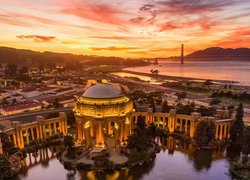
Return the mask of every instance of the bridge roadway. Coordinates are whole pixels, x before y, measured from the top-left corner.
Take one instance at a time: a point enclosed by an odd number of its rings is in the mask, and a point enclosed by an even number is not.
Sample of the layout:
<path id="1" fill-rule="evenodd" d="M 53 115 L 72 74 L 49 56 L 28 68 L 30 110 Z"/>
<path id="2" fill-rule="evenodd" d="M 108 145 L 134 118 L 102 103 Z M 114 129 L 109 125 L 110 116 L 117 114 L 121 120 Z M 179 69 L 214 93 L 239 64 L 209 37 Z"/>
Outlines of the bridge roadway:
<path id="1" fill-rule="evenodd" d="M 74 108 L 72 107 L 63 107 L 65 108 L 52 109 L 44 110 L 40 110 L 32 111 L 21 113 L 5 116 L 0 116 L 0 122 L 6 120 L 15 121 L 19 121 L 23 123 L 27 123 L 36 120 L 36 116 L 42 115 L 42 116 L 46 117 L 49 113 L 56 112 L 69 112 Z"/>

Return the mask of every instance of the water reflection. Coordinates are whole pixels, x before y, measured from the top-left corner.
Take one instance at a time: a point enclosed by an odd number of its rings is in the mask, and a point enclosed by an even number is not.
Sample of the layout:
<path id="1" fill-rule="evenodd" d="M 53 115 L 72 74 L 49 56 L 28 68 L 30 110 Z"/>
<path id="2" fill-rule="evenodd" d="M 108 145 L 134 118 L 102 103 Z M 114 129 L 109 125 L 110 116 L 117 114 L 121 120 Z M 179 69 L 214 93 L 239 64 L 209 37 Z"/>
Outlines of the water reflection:
<path id="1" fill-rule="evenodd" d="M 79 171 L 75 174 L 71 173 L 64 169 L 63 165 L 56 159 L 56 153 L 61 148 L 55 147 L 39 150 L 38 154 L 30 154 L 22 163 L 22 169 L 19 176 L 14 179 L 26 179 L 28 180 L 33 179 L 37 180 L 44 179 L 62 179 L 69 180 L 88 179 L 92 180 L 99 179 L 97 180 L 108 179 L 116 180 L 131 179 L 131 180 L 138 179 L 144 179 L 148 180 L 155 179 L 179 179 L 177 180 L 186 179 L 231 179 L 227 174 L 229 165 L 227 158 L 237 158 L 239 154 L 235 153 L 234 150 L 224 147 L 220 147 L 212 151 L 210 150 L 197 150 L 190 144 L 176 139 L 172 137 L 167 138 L 157 138 L 156 141 L 162 148 L 161 152 L 157 154 L 156 158 L 151 165 L 134 167 L 130 169 L 125 169 L 107 172 L 83 171 L 84 170 Z"/>

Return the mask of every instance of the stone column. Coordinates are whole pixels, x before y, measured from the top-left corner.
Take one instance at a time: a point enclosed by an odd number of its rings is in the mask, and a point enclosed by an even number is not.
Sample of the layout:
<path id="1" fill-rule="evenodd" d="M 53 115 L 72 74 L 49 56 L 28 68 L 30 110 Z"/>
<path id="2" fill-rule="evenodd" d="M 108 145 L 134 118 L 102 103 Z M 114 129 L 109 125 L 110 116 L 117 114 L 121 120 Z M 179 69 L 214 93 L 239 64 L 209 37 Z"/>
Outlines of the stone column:
<path id="1" fill-rule="evenodd" d="M 124 141 L 124 126 L 123 122 L 121 122 L 119 123 L 120 129 L 119 127 L 120 131 L 120 136 L 119 134 L 120 137 L 119 139 L 121 143 L 122 145 Z"/>
<path id="2" fill-rule="evenodd" d="M 31 128 L 30 127 L 31 132 L 31 136 L 32 140 L 36 139 L 34 138 L 34 134 L 33 130 L 35 129 Z"/>
<path id="3" fill-rule="evenodd" d="M 186 118 L 185 123 L 185 133 L 187 133 L 187 129 L 188 127 L 187 128 L 188 124 L 187 126 L 188 122 L 187 124 L 188 120 Z"/>
<path id="4" fill-rule="evenodd" d="M 26 143 L 29 144 L 29 135 L 28 130 L 27 128 L 25 132 L 26 134 Z"/>
<path id="5" fill-rule="evenodd" d="M 170 123 L 169 129 L 170 133 L 173 133 L 175 128 L 176 114 L 176 110 L 175 109 L 171 109 L 170 111 L 170 115 L 169 119 Z"/>
<path id="6" fill-rule="evenodd" d="M 230 125 L 228 125 L 228 131 L 227 138 L 230 139 Z"/>
<path id="7" fill-rule="evenodd" d="M 17 145 L 20 149 L 22 147 L 20 137 L 19 131 L 18 129 L 16 133 L 17 135 Z"/>
<path id="8" fill-rule="evenodd" d="M 63 131 L 64 135 L 67 135 L 68 133 L 67 120 L 66 113 L 64 112 L 60 112 L 59 115 L 61 119 L 61 120 L 64 124 L 64 128 Z"/>
<path id="9" fill-rule="evenodd" d="M 13 139 L 15 147 L 17 147 L 17 142 L 16 133 L 13 133 Z"/>
<path id="10" fill-rule="evenodd" d="M 56 123 L 54 123 L 54 134 L 57 134 L 57 130 Z"/>
<path id="11" fill-rule="evenodd" d="M 38 126 L 37 129 L 38 127 L 37 135 L 38 135 L 40 139 L 44 139 L 46 137 L 44 131 L 43 127 L 44 121 L 44 117 L 42 116 L 36 116 L 36 118 L 38 122 Z"/>
<path id="12" fill-rule="evenodd" d="M 82 140 L 82 128 L 81 130 L 82 123 L 79 121 L 77 121 L 77 127 L 78 141 L 81 142 Z"/>
<path id="13" fill-rule="evenodd" d="M 97 123 L 96 138 L 96 145 L 95 146 L 99 148 L 104 148 L 105 147 L 104 142 L 103 131 L 102 126 L 102 122 L 100 121 L 98 122 Z"/>
<path id="14" fill-rule="evenodd" d="M 35 138 L 40 139 L 39 124 L 37 128 L 36 126 L 36 135 L 37 137 Z"/>
<path id="15" fill-rule="evenodd" d="M 126 141 L 127 139 L 127 138 L 130 134 L 130 124 L 131 124 L 129 119 L 127 118 L 126 117 L 125 124 L 125 130 L 124 133 L 125 131 L 124 137 Z"/>
<path id="16" fill-rule="evenodd" d="M 223 125 L 221 125 L 220 128 L 220 140 L 222 140 L 222 133 Z"/>
<path id="17" fill-rule="evenodd" d="M 21 148 L 24 148 L 24 146 L 23 133 L 21 129 L 20 132 L 20 136 Z"/>
<path id="18" fill-rule="evenodd" d="M 52 134 L 51 125 L 49 122 L 48 126 L 49 124 L 49 136 L 53 135 Z"/>
<path id="19" fill-rule="evenodd" d="M 224 128 L 224 138 L 226 141 L 227 137 L 227 125 L 225 123 Z"/>

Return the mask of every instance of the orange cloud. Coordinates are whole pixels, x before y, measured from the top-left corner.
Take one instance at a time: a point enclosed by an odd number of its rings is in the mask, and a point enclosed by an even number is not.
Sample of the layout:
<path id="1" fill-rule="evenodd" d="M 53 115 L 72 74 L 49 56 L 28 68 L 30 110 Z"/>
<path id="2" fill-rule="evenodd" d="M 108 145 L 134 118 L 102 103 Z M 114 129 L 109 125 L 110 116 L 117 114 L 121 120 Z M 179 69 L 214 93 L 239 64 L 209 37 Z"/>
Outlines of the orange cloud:
<path id="1" fill-rule="evenodd" d="M 81 42 L 75 41 L 65 41 L 61 43 L 65 44 L 69 44 L 71 45 L 74 44 L 72 45 L 77 44 L 81 44 Z"/>
<path id="2" fill-rule="evenodd" d="M 236 30 L 231 33 L 226 37 L 222 39 L 214 41 L 213 44 L 215 44 L 217 46 L 232 48 L 246 47 L 250 47 L 250 28 L 246 27 L 247 28 L 240 28 Z"/>
<path id="3" fill-rule="evenodd" d="M 117 8 L 115 8 L 115 7 L 108 4 L 96 4 L 90 2 L 92 1 L 78 1 L 72 0 L 74 1 L 65 1 L 62 7 L 61 13 L 62 12 L 68 15 L 73 15 L 81 18 L 93 20 L 99 22 L 110 24 L 119 24 L 125 21 L 118 15 L 122 12 Z"/>
<path id="4" fill-rule="evenodd" d="M 109 47 L 94 47 L 90 48 L 91 50 L 96 51 L 123 51 L 130 50 L 139 49 L 136 47 L 118 47 L 113 46 Z"/>
<path id="5" fill-rule="evenodd" d="M 32 39 L 36 42 L 50 42 L 56 39 L 56 37 L 54 36 L 47 36 L 33 35 L 20 35 L 15 37 L 18 37 L 16 38 L 23 39 Z"/>

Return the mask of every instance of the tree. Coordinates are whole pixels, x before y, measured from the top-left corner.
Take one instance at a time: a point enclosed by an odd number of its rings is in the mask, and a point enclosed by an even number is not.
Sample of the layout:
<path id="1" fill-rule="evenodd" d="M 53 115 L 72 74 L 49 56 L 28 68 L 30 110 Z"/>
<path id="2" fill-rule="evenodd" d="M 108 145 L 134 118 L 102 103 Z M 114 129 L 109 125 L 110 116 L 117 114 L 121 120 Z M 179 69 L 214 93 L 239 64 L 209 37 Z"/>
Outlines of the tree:
<path id="1" fill-rule="evenodd" d="M 68 136 L 64 136 L 64 145 L 67 149 L 67 156 L 72 159 L 74 159 L 76 157 L 76 153 L 74 145 L 74 141 L 72 136 L 66 135 Z"/>
<path id="2" fill-rule="evenodd" d="M 248 127 L 245 127 L 243 136 L 242 143 L 243 148 L 242 149 L 242 153 L 246 156 L 248 156 L 250 153 L 250 126 L 246 126 Z"/>
<path id="3" fill-rule="evenodd" d="M 213 84 L 211 80 L 206 80 L 204 83 L 204 85 L 209 87 L 209 86 Z"/>
<path id="4" fill-rule="evenodd" d="M 64 143 L 65 147 L 70 149 L 74 146 L 73 137 L 68 135 L 64 137 Z"/>
<path id="5" fill-rule="evenodd" d="M 236 114 L 236 118 L 231 127 L 230 132 L 230 136 L 233 141 L 240 140 L 242 136 L 244 129 L 244 125 L 243 118 L 244 112 L 242 103 L 240 103 L 237 109 Z"/>
<path id="6" fill-rule="evenodd" d="M 12 76 L 16 75 L 18 67 L 16 64 L 9 64 L 8 63 L 7 68 L 5 73 L 10 76 Z"/>
<path id="7" fill-rule="evenodd" d="M 210 122 L 203 120 L 199 122 L 197 126 L 196 131 L 195 137 L 196 143 L 199 146 L 209 146 L 213 145 L 213 143 L 215 132 L 215 126 L 213 122 Z"/>
<path id="8" fill-rule="evenodd" d="M 22 74 L 27 74 L 28 72 L 28 68 L 26 66 L 22 66 L 24 67 L 20 68 L 19 73 Z"/>
<path id="9" fill-rule="evenodd" d="M 168 102 L 165 100 L 162 104 L 162 108 L 161 112 L 164 113 L 168 113 L 170 109 L 169 105 L 168 107 Z"/>
<path id="10" fill-rule="evenodd" d="M 213 98 L 211 102 L 210 103 L 211 107 L 212 105 L 216 105 L 222 102 L 221 101 L 219 98 Z"/>
<path id="11" fill-rule="evenodd" d="M 71 126 L 69 127 L 74 127 L 76 122 L 76 118 L 75 117 L 74 112 L 70 111 L 72 112 L 67 113 L 67 123 Z"/>
<path id="12" fill-rule="evenodd" d="M 178 97 L 178 102 L 180 102 L 180 101 L 185 99 L 187 95 L 187 93 L 185 92 L 181 92 L 179 93 L 180 92 L 176 93 L 177 99 Z"/>
<path id="13" fill-rule="evenodd" d="M 149 107 L 153 109 L 153 112 L 156 112 L 156 109 L 154 99 L 151 95 L 150 97 L 149 95 L 148 100 L 150 104 L 150 106 Z"/>

